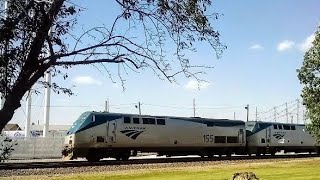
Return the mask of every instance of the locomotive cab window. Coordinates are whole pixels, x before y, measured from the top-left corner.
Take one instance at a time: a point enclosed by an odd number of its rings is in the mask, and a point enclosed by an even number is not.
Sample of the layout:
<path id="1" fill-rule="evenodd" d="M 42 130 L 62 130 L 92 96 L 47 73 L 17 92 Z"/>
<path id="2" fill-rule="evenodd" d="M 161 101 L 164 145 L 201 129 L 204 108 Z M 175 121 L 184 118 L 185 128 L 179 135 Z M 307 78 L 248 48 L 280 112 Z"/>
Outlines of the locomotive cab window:
<path id="1" fill-rule="evenodd" d="M 165 119 L 157 119 L 156 122 L 157 120 L 157 125 L 165 125 Z"/>
<path id="2" fill-rule="evenodd" d="M 290 126 L 291 130 L 296 130 L 295 126 Z"/>
<path id="3" fill-rule="evenodd" d="M 139 123 L 139 118 L 133 118 L 133 124 L 139 124 L 140 122 Z"/>
<path id="4" fill-rule="evenodd" d="M 284 130 L 290 130 L 290 126 L 288 125 L 283 125 Z"/>
<path id="5" fill-rule="evenodd" d="M 92 122 L 95 122 L 93 123 L 98 122 L 102 122 L 106 120 L 105 117 L 106 119 L 105 115 L 97 114 L 95 115 L 93 115 L 92 118 Z"/>
<path id="6" fill-rule="evenodd" d="M 155 124 L 155 119 L 153 118 L 143 118 L 143 124 Z"/>
<path id="7" fill-rule="evenodd" d="M 274 129 L 278 129 L 278 126 L 277 125 L 273 125 Z"/>
<path id="8" fill-rule="evenodd" d="M 130 117 L 124 117 L 124 123 L 131 123 L 131 121 Z"/>
<path id="9" fill-rule="evenodd" d="M 278 125 L 278 129 L 283 129 L 282 126 L 283 125 Z"/>

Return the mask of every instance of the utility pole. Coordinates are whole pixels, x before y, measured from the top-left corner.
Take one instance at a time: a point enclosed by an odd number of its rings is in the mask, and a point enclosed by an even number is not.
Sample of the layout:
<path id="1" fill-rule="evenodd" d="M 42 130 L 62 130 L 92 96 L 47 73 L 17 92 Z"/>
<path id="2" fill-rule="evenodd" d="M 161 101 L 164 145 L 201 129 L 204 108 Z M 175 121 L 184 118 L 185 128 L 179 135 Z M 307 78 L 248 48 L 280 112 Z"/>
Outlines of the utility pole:
<path id="1" fill-rule="evenodd" d="M 31 116 L 31 109 L 32 95 L 31 91 L 29 91 L 27 97 L 26 110 L 27 114 L 26 117 L 25 132 L 25 137 L 30 137 L 30 132 Z"/>
<path id="2" fill-rule="evenodd" d="M 139 101 L 138 104 L 139 114 L 141 117 L 141 103 Z"/>
<path id="3" fill-rule="evenodd" d="M 51 74 L 52 73 L 48 72 L 45 74 L 47 86 L 45 88 L 45 97 L 44 114 L 44 124 L 43 137 L 47 137 L 49 130 L 49 121 L 50 115 L 49 117 L 50 113 L 50 100 L 51 86 L 50 88 L 51 84 Z"/>
<path id="4" fill-rule="evenodd" d="M 109 97 L 105 102 L 105 112 L 109 112 Z"/>
<path id="5" fill-rule="evenodd" d="M 47 137 L 49 130 L 49 126 L 50 110 L 51 88 L 51 74 L 49 69 L 47 72 L 46 70 L 45 76 L 47 85 L 45 89 L 45 99 L 44 116 L 45 114 L 44 120 L 44 124 L 43 137 Z M 52 32 L 52 28 L 51 26 L 48 32 L 48 37 L 50 37 Z M 54 54 L 50 54 L 49 50 L 47 50 L 47 55 L 49 56 Z"/>
<path id="6" fill-rule="evenodd" d="M 256 106 L 256 123 L 258 120 L 258 108 Z"/>
<path id="7" fill-rule="evenodd" d="M 108 101 L 106 99 L 105 104 L 105 112 L 108 112 Z"/>
<path id="8" fill-rule="evenodd" d="M 278 121 L 277 120 L 277 111 L 275 106 L 274 108 L 274 122 Z"/>
<path id="9" fill-rule="evenodd" d="M 291 124 L 293 124 L 293 115 L 291 115 Z"/>
<path id="10" fill-rule="evenodd" d="M 285 106 L 286 104 L 286 117 L 287 123 L 289 123 L 289 119 L 288 108 L 288 103 L 286 101 Z"/>
<path id="11" fill-rule="evenodd" d="M 4 94 L 0 94 L 0 111 L 3 107 L 5 102 L 6 93 L 6 89 L 7 90 L 5 86 L 5 92 Z M 8 7 L 8 3 L 7 0 L 4 0 L 4 5 L 3 3 L 4 7 L 4 18 L 8 17 L 7 16 L 7 12 L 6 11 Z M 7 74 L 6 76 L 7 72 L 7 65 L 5 68 L 5 74 L 6 72 L 4 79 L 5 77 L 5 81 L 7 81 Z M 0 52 L 3 53 L 5 52 Z"/>
<path id="12" fill-rule="evenodd" d="M 193 98 L 193 114 L 195 118 L 196 116 L 196 111 L 195 98 Z"/>
<path id="13" fill-rule="evenodd" d="M 234 120 L 236 120 L 236 112 L 234 112 Z"/>
<path id="14" fill-rule="evenodd" d="M 306 116 L 305 111 L 304 109 L 302 113 L 303 119 L 303 123 L 306 124 Z"/>
<path id="15" fill-rule="evenodd" d="M 248 105 L 244 108 L 247 110 L 247 123 L 249 120 L 249 104 L 246 104 Z"/>
<path id="16" fill-rule="evenodd" d="M 299 124 L 299 113 L 300 107 L 300 103 L 299 99 L 295 100 L 297 101 L 297 124 Z"/>

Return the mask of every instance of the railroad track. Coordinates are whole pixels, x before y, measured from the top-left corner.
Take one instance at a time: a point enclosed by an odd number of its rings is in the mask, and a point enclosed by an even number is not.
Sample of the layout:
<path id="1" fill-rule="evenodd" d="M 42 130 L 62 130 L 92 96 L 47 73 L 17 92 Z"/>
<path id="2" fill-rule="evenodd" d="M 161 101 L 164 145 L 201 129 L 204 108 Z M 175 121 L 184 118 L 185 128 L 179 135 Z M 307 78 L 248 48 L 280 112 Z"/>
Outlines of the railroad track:
<path id="1" fill-rule="evenodd" d="M 162 164 L 167 163 L 190 162 L 197 162 L 220 161 L 235 161 L 239 160 L 272 159 L 306 158 L 317 157 L 320 155 L 316 154 L 287 154 L 285 155 L 278 155 L 270 156 L 272 155 L 260 156 L 242 156 L 220 157 L 207 158 L 193 157 L 181 157 L 159 158 L 137 159 L 130 159 L 127 161 L 103 160 L 98 162 L 78 161 L 72 161 L 50 162 L 38 162 L 8 163 L 10 162 L 0 164 L 0 170 L 4 170 L 27 169 L 34 169 L 57 168 L 75 167 L 98 166 L 117 166 L 126 165 L 149 164 Z"/>

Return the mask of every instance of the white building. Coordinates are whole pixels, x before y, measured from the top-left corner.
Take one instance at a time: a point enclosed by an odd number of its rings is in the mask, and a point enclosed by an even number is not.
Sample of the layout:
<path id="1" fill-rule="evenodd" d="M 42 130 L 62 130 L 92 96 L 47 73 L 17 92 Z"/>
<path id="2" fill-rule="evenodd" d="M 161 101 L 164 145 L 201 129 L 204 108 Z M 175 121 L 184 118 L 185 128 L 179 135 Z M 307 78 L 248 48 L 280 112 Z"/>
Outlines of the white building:
<path id="1" fill-rule="evenodd" d="M 70 129 L 71 125 L 49 125 L 49 130 L 48 137 L 64 137 L 67 131 Z M 40 136 L 44 135 L 43 134 L 43 125 L 31 125 L 30 130 L 31 132 L 35 132 Z"/>

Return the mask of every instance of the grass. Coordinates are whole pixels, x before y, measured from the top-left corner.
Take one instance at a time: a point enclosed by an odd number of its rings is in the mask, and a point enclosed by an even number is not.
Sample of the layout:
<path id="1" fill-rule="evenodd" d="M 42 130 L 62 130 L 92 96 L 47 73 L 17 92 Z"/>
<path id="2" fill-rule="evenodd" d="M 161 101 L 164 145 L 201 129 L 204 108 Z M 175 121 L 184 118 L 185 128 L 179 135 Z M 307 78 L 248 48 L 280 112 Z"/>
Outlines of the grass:
<path id="1" fill-rule="evenodd" d="M 231 179 L 231 176 L 236 172 L 253 172 L 261 179 L 269 180 L 270 179 L 299 179 L 303 180 L 320 179 L 320 158 L 316 158 L 314 159 L 302 160 L 280 161 L 253 163 L 249 164 L 241 163 L 233 164 L 235 163 L 229 163 L 205 166 L 204 167 L 198 166 L 188 167 L 155 169 L 127 171 L 122 171 L 91 173 L 86 173 L 71 175 L 62 175 L 49 177 L 47 176 L 36 176 L 12 177 L 10 178 L 35 179 L 62 179 L 69 180 L 73 179 L 84 180 L 100 180 L 104 179 L 113 180 L 169 180 L 173 179 L 184 180 L 193 180 L 197 179 L 202 180 L 222 180 Z"/>

